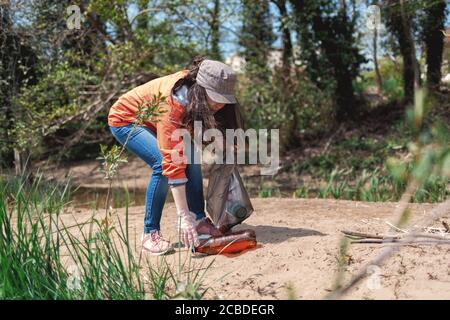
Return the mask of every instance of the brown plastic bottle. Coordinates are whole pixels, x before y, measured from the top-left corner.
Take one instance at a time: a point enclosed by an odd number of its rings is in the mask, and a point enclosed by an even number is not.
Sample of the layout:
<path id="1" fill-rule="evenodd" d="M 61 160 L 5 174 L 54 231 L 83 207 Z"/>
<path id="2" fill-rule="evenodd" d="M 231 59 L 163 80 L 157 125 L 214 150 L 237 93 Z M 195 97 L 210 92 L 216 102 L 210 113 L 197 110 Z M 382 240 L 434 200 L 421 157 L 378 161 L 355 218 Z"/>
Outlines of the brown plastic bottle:
<path id="1" fill-rule="evenodd" d="M 256 235 L 253 230 L 243 230 L 241 231 L 228 233 L 222 236 L 209 238 L 209 239 L 201 241 L 200 245 L 196 249 L 197 252 L 211 255 L 222 254 L 233 254 L 241 252 L 245 250 L 253 248 L 257 246 Z"/>

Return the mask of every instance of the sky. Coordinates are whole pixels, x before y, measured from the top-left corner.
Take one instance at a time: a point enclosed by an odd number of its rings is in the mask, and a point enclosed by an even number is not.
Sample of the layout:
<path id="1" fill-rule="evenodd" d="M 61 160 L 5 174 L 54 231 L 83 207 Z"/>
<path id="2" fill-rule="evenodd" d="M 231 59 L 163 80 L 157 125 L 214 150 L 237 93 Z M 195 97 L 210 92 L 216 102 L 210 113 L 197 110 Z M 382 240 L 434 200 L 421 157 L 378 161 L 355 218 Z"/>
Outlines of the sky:
<path id="1" fill-rule="evenodd" d="M 236 15 L 230 19 L 224 22 L 222 30 L 221 50 L 224 61 L 229 56 L 235 53 L 240 49 L 238 43 L 237 35 L 241 26 L 241 23 L 239 17 L 239 12 L 235 12 Z M 371 46 L 372 38 L 369 36 L 365 35 L 362 39 L 360 50 L 369 62 L 364 66 L 370 69 L 373 65 L 371 60 L 372 56 L 372 44 Z M 366 1 L 361 0 L 357 0 L 358 11 L 361 12 L 359 31 L 368 32 L 365 23 L 367 8 Z M 278 30 L 280 26 L 278 8 L 271 1 L 270 6 L 271 18 L 272 16 L 273 29 L 276 34 L 281 34 Z M 128 14 L 131 19 L 138 13 L 137 6 L 130 6 Z M 382 24 L 379 30 L 380 40 L 386 33 L 386 28 Z M 281 40 L 279 37 L 273 44 L 273 48 L 281 48 Z M 387 53 L 383 50 L 383 46 L 379 45 L 379 56 L 383 56 Z M 450 14 L 447 14 L 446 26 L 450 26 Z M 295 32 L 292 32 L 292 42 L 296 44 L 296 36 Z M 288 12 L 292 12 L 292 8 L 288 6 Z M 230 32 L 227 30 L 234 30 L 234 32 Z"/>
<path id="2" fill-rule="evenodd" d="M 222 55 L 224 61 L 227 57 L 237 52 L 240 48 L 238 44 L 238 36 L 242 21 L 239 17 L 239 9 L 235 9 L 238 10 L 232 14 L 228 19 L 224 21 L 221 32 L 222 37 L 220 46 Z M 371 37 L 366 36 L 362 38 L 360 45 L 361 51 L 366 57 L 369 62 L 364 67 L 370 68 L 372 67 L 371 56 L 372 56 L 371 41 Z M 365 13 L 367 10 L 366 1 L 361 0 L 357 0 L 358 11 L 361 13 L 358 30 L 364 32 L 368 31 L 365 25 Z M 276 34 L 280 34 L 279 29 L 280 25 L 278 8 L 270 1 L 270 11 L 273 25 L 273 29 Z M 128 7 L 128 16 L 130 21 L 137 15 L 138 9 L 136 5 L 133 4 Z M 273 44 L 274 48 L 281 48 L 281 40 L 279 37 Z M 382 56 L 386 54 L 383 48 L 383 46 L 379 45 L 379 55 Z M 153 13 L 157 18 L 164 19 L 164 13 L 157 13 Z M 382 26 L 379 33 L 382 38 L 386 33 L 385 28 Z M 292 41 L 295 46 L 296 40 L 296 36 L 295 32 L 292 32 Z M 450 26 L 450 14 L 447 14 L 446 26 Z M 15 18 L 22 19 L 22 24 L 24 18 L 19 15 Z M 289 13 L 293 10 L 288 6 L 288 11 Z M 203 1 L 209 2 L 208 0 L 198 0 Z M 450 7 L 449 5 L 448 11 L 450 11 Z M 417 46 L 419 51 L 421 49 Z M 228 5 L 231 2 L 227 2 Z"/>

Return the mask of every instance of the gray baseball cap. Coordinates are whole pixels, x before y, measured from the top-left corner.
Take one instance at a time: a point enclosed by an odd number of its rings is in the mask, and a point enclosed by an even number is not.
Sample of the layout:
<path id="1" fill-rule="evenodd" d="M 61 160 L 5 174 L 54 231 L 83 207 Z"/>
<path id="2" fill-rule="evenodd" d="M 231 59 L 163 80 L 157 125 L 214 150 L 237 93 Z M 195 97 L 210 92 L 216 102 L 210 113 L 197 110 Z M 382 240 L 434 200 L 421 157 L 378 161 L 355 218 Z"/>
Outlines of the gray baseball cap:
<path id="1" fill-rule="evenodd" d="M 219 61 L 209 60 L 204 60 L 200 65 L 196 80 L 197 84 L 205 88 L 208 96 L 214 101 L 218 103 L 233 104 L 237 102 L 234 92 L 234 90 L 237 78 L 231 67 Z"/>

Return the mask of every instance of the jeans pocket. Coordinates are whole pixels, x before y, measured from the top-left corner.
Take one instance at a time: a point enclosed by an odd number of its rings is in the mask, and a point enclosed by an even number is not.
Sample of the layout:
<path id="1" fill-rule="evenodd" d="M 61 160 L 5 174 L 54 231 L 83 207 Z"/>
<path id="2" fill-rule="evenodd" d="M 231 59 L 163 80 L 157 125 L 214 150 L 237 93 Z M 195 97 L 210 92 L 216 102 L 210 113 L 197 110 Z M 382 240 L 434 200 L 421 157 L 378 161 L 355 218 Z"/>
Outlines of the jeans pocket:
<path id="1" fill-rule="evenodd" d="M 123 126 L 117 127 L 110 127 L 110 130 L 112 134 L 116 139 L 116 140 L 122 144 L 124 143 L 127 137 L 130 133 L 131 127 L 132 129 L 132 124 Z"/>

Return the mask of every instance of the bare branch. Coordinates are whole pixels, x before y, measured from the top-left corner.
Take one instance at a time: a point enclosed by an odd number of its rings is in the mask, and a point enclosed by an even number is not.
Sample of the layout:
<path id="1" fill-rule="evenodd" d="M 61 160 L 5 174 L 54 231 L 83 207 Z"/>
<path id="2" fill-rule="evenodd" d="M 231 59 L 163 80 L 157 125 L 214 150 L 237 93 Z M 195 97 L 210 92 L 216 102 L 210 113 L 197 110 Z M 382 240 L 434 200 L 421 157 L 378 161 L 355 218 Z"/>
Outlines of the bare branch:
<path id="1" fill-rule="evenodd" d="M 379 266 L 388 258 L 399 249 L 400 246 L 388 246 L 390 247 L 383 248 L 378 256 L 373 259 L 367 264 L 344 286 L 338 289 L 331 294 L 327 299 L 338 299 L 348 292 L 357 284 L 367 276 L 367 271 L 369 267 L 374 265 Z M 450 199 L 449 199 L 435 207 L 428 216 L 403 239 L 402 244 L 410 244 L 414 243 L 420 235 L 419 230 L 421 231 L 425 226 L 429 225 L 443 216 L 450 213 Z M 404 212 L 407 208 L 407 204 L 404 203 L 399 206 Z M 402 199 L 405 200 L 407 196 L 402 196 Z M 392 243 L 392 240 L 386 243 Z"/>

